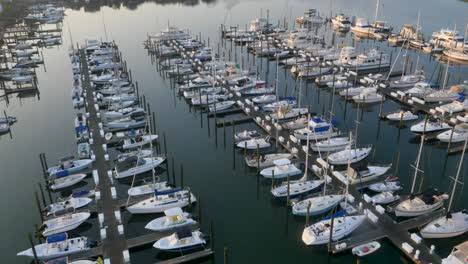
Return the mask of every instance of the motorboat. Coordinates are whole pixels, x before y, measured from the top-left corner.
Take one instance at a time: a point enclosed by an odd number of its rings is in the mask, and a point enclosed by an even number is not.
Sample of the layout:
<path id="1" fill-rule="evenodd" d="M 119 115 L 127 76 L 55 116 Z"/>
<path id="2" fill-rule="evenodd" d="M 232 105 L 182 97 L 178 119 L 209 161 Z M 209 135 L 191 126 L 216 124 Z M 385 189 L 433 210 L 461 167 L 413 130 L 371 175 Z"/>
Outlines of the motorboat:
<path id="1" fill-rule="evenodd" d="M 34 246 L 38 260 L 48 260 L 66 256 L 89 250 L 89 249 L 96 244 L 88 240 L 88 238 L 84 237 L 71 238 L 69 239 L 66 233 L 61 233 L 63 234 L 58 234 L 47 237 L 46 243 L 41 244 Z M 18 253 L 17 256 L 26 256 L 34 259 L 33 249 L 31 248 L 24 251 Z"/>
<path id="2" fill-rule="evenodd" d="M 9 132 L 10 130 L 10 125 L 6 123 L 0 123 L 0 134 Z"/>
<path id="3" fill-rule="evenodd" d="M 332 123 L 324 119 L 319 118 L 314 116 L 309 122 L 309 126 L 305 128 L 299 129 L 294 131 L 294 135 L 297 139 L 302 140 L 318 140 L 325 139 L 331 137 L 337 136 L 338 132 L 333 129 Z"/>
<path id="4" fill-rule="evenodd" d="M 254 103 L 259 104 L 264 104 L 271 103 L 275 101 L 277 101 L 277 99 L 276 95 L 272 94 L 266 94 L 264 95 L 258 96 L 251 99 Z"/>
<path id="5" fill-rule="evenodd" d="M 151 143 L 151 142 L 156 140 L 158 139 L 158 135 L 141 135 L 143 136 L 138 136 L 134 138 L 125 139 L 123 142 L 122 149 L 126 150 L 131 149 L 138 148 L 146 145 Z"/>
<path id="6" fill-rule="evenodd" d="M 394 121 L 411 121 L 416 120 L 419 118 L 418 115 L 417 115 L 410 111 L 405 111 L 401 110 L 401 111 L 389 114 L 385 117 L 389 120 Z"/>
<path id="7" fill-rule="evenodd" d="M 390 82 L 389 87 L 391 88 L 398 89 L 402 89 L 414 87 L 415 84 L 416 86 L 416 83 L 421 82 L 425 80 L 425 77 L 423 73 L 418 73 L 409 75 L 404 75 L 398 80 L 394 80 Z"/>
<path id="8" fill-rule="evenodd" d="M 461 210 L 463 211 L 452 213 L 448 213 L 444 216 L 437 218 L 421 229 L 420 233 L 423 238 L 445 238 L 458 236 L 463 234 L 468 231 L 468 212 L 465 210 Z"/>
<path id="9" fill-rule="evenodd" d="M 191 104 L 195 106 L 205 105 L 209 105 L 223 100 L 227 100 L 229 97 L 230 96 L 226 93 L 224 94 L 209 94 L 196 98 L 196 97 L 191 99 Z"/>
<path id="10" fill-rule="evenodd" d="M 87 119 L 85 115 L 79 112 L 75 118 L 75 130 L 77 131 L 85 129 L 87 126 Z"/>
<path id="11" fill-rule="evenodd" d="M 230 108 L 235 105 L 236 102 L 231 100 L 226 100 L 228 101 L 215 102 L 209 106 L 209 111 L 212 112 L 222 111 Z"/>
<path id="12" fill-rule="evenodd" d="M 436 91 L 431 87 L 433 86 L 431 83 L 427 82 L 418 82 L 411 88 L 405 91 L 405 94 L 416 97 L 421 98 L 428 94 L 430 94 Z"/>
<path id="13" fill-rule="evenodd" d="M 269 154 L 261 155 L 258 157 L 257 155 L 253 155 L 245 157 L 245 161 L 247 165 L 247 166 L 257 168 L 265 168 L 275 166 L 274 161 L 282 159 L 289 159 L 289 160 L 293 158 L 293 155 L 289 153 L 277 153 L 273 154 Z"/>
<path id="14" fill-rule="evenodd" d="M 307 116 L 303 115 L 304 116 L 299 117 L 296 119 L 282 124 L 282 126 L 284 129 L 293 130 L 301 129 L 307 127 L 309 123 L 309 120 Z"/>
<path id="15" fill-rule="evenodd" d="M 447 130 L 452 128 L 447 124 L 443 122 L 429 119 L 427 122 L 424 120 L 412 126 L 411 126 L 410 130 L 414 133 L 421 134 L 426 133 L 437 132 Z"/>
<path id="16" fill-rule="evenodd" d="M 392 192 L 388 191 L 384 192 L 382 192 L 375 195 L 371 197 L 371 200 L 373 204 L 387 204 L 392 203 L 399 200 L 401 198 L 397 195 L 394 195 Z"/>
<path id="17" fill-rule="evenodd" d="M 308 113 L 308 108 L 296 108 L 284 107 L 280 107 L 277 112 L 270 114 L 270 117 L 275 120 L 281 120 L 295 118 L 299 116 L 304 115 Z"/>
<path id="18" fill-rule="evenodd" d="M 324 195 L 322 196 L 314 197 L 302 200 L 294 204 L 292 208 L 292 214 L 297 215 L 303 216 L 307 215 L 307 207 L 309 207 L 309 215 L 319 215 L 329 211 L 335 207 L 344 199 L 344 195 Z"/>
<path id="19" fill-rule="evenodd" d="M 92 215 L 88 212 L 80 212 L 76 213 L 68 214 L 51 219 L 45 221 L 40 228 L 44 237 L 46 237 L 57 234 L 65 232 L 72 230 L 76 228 L 87 220 Z"/>
<path id="20" fill-rule="evenodd" d="M 161 213 L 168 209 L 176 207 L 184 207 L 192 203 L 196 202 L 196 198 L 193 193 L 188 190 L 183 190 L 180 188 L 175 188 L 163 191 L 155 190 L 155 196 L 149 198 L 129 206 L 127 208 L 128 211 L 133 214 L 159 213 Z"/>
<path id="21" fill-rule="evenodd" d="M 81 171 L 89 167 L 93 161 L 94 160 L 88 159 L 81 159 L 77 160 L 72 157 L 73 156 L 69 157 L 63 158 L 59 160 L 59 165 L 50 167 L 47 170 L 50 176 L 62 177 L 70 175 Z"/>
<path id="22" fill-rule="evenodd" d="M 135 89 L 131 86 L 117 86 L 112 85 L 112 86 L 102 89 L 101 88 L 98 92 L 104 96 L 114 96 L 120 94 L 129 94 L 133 92 L 134 90 Z"/>
<path id="23" fill-rule="evenodd" d="M 357 72 L 362 71 L 366 71 L 373 70 L 390 67 L 390 61 L 388 55 L 385 53 L 380 52 L 375 49 L 373 49 L 368 52 L 361 54 L 359 54 L 355 60 L 351 60 L 343 64 L 344 67 Z"/>
<path id="24" fill-rule="evenodd" d="M 394 210 L 396 216 L 401 217 L 412 217 L 422 215 L 436 210 L 442 207 L 445 199 L 447 198 L 447 195 L 434 189 L 428 189 L 420 193 L 412 195 L 397 205 Z"/>
<path id="25" fill-rule="evenodd" d="M 273 162 L 275 166 L 267 168 L 264 169 L 260 171 L 260 175 L 264 176 L 266 178 L 272 178 L 274 177 L 275 179 L 284 178 L 290 176 L 294 176 L 298 175 L 302 173 L 303 172 L 299 169 L 293 164 L 290 163 L 292 162 L 288 159 L 280 159 L 273 161 Z"/>
<path id="26" fill-rule="evenodd" d="M 67 176 L 62 177 L 52 180 L 49 184 L 49 188 L 54 191 L 65 188 L 69 187 L 83 180 L 87 175 L 83 173 L 81 174 L 74 174 Z"/>
<path id="27" fill-rule="evenodd" d="M 384 98 L 384 97 L 376 92 L 364 92 L 352 97 L 353 100 L 357 103 L 365 104 L 366 103 L 375 103 L 380 102 L 385 99 Z"/>
<path id="28" fill-rule="evenodd" d="M 468 50 L 463 50 L 465 51 L 452 49 L 448 49 L 443 51 L 443 54 L 448 57 L 457 61 L 462 61 L 467 62 L 468 60 Z"/>
<path id="29" fill-rule="evenodd" d="M 464 51 L 466 44 L 464 37 L 459 34 L 459 32 L 453 29 L 447 29 L 442 29 L 437 32 L 432 33 L 432 37 L 429 42 L 429 43 L 446 48 L 451 49 L 462 51 Z"/>
<path id="30" fill-rule="evenodd" d="M 286 97 L 280 99 L 282 100 L 267 104 L 262 106 L 262 109 L 265 111 L 277 111 L 279 108 L 284 107 L 295 107 L 297 103 L 295 97 Z"/>
<path id="31" fill-rule="evenodd" d="M 333 165 L 345 165 L 349 163 L 347 162 L 354 163 L 358 162 L 366 158 L 370 153 L 372 149 L 372 147 L 357 148 L 353 148 L 347 147 L 347 148 L 341 151 L 332 154 L 328 156 L 328 162 Z"/>
<path id="32" fill-rule="evenodd" d="M 269 139 L 268 137 L 264 138 L 263 137 L 261 138 L 254 138 L 247 140 L 242 141 L 236 144 L 237 147 L 251 150 L 266 148 L 271 146 L 271 143 L 269 143 Z"/>
<path id="33" fill-rule="evenodd" d="M 380 166 L 373 166 L 369 165 L 365 166 L 355 166 L 353 165 L 349 166 L 348 170 L 346 171 L 340 172 L 343 174 L 347 176 L 350 183 L 351 184 L 359 184 L 374 180 L 378 178 L 383 175 L 389 171 L 392 165 L 393 164 L 388 164 L 390 165 Z"/>
<path id="34" fill-rule="evenodd" d="M 333 137 L 335 138 L 331 138 L 314 143 L 313 142 L 310 146 L 314 151 L 321 152 L 334 152 L 344 150 L 350 144 L 351 140 L 347 137 Z"/>
<path id="35" fill-rule="evenodd" d="M 10 125 L 16 122 L 17 122 L 17 121 L 16 117 L 8 116 L 6 118 L 4 117 L 0 117 L 0 124 L 4 124 L 8 123 Z"/>
<path id="36" fill-rule="evenodd" d="M 190 99 L 203 97 L 209 95 L 218 94 L 226 90 L 223 89 L 225 88 L 219 87 L 205 87 L 207 88 L 203 88 L 188 90 L 183 92 L 183 95 L 185 99 Z"/>
<path id="37" fill-rule="evenodd" d="M 373 86 L 370 87 L 360 86 L 359 87 L 355 87 L 347 88 L 339 92 L 340 96 L 351 97 L 357 96 L 363 93 L 373 93 L 377 92 L 377 87 Z"/>
<path id="38" fill-rule="evenodd" d="M 135 157 L 129 157 L 123 161 L 117 163 L 114 172 L 114 177 L 118 179 L 128 177 L 146 172 L 152 170 L 164 162 L 165 158 L 161 157 L 140 158 L 133 156 Z"/>
<path id="39" fill-rule="evenodd" d="M 450 103 L 449 103 L 439 106 L 439 107 L 435 109 L 443 114 L 447 114 L 451 115 L 455 113 L 462 112 L 466 110 L 468 110 L 468 100 L 463 100 L 465 101 L 461 102 L 457 100 Z"/>
<path id="40" fill-rule="evenodd" d="M 456 100 L 459 99 L 460 95 L 458 92 L 454 92 L 449 90 L 440 90 L 424 95 L 423 100 L 428 103 L 435 102 L 451 102 Z"/>
<path id="41" fill-rule="evenodd" d="M 362 257 L 373 253 L 378 250 L 381 246 L 379 242 L 375 241 L 371 241 L 373 242 L 366 243 L 352 248 L 352 251 L 353 255 L 358 255 L 356 256 Z"/>
<path id="42" fill-rule="evenodd" d="M 153 246 L 154 247 L 160 250 L 167 251 L 176 251 L 178 252 L 182 250 L 192 249 L 198 247 L 202 247 L 207 242 L 203 238 L 203 234 L 199 231 L 192 231 L 188 229 L 182 229 L 169 236 L 164 237 L 155 242 Z"/>
<path id="43" fill-rule="evenodd" d="M 105 119 L 113 119 L 126 117 L 137 114 L 145 113 L 144 109 L 139 107 L 125 107 L 127 108 L 123 108 L 113 111 L 108 111 L 101 113 L 101 116 Z"/>
<path id="44" fill-rule="evenodd" d="M 148 223 L 144 228 L 154 231 L 164 231 L 192 225 L 196 224 L 197 222 L 191 218 L 189 213 L 183 212 L 181 208 L 177 207 L 173 207 L 175 208 L 168 209 L 164 211 L 165 216 L 160 217 L 153 220 Z"/>
<path id="45" fill-rule="evenodd" d="M 66 211 L 70 210 L 73 211 L 82 207 L 86 206 L 93 201 L 91 198 L 84 197 L 76 198 L 72 197 L 62 201 L 60 201 L 49 205 L 44 209 L 47 213 L 47 215 L 51 215 L 58 214 L 62 211 Z"/>
<path id="46" fill-rule="evenodd" d="M 305 69 L 299 71 L 298 76 L 298 77 L 303 78 L 315 78 L 321 75 L 330 73 L 332 70 L 332 68 L 328 67 L 305 67 Z"/>
<path id="47" fill-rule="evenodd" d="M 261 87 L 248 89 L 241 91 L 241 94 L 245 96 L 254 96 L 258 95 L 271 94 L 275 92 L 275 88 L 272 86 L 264 86 L 266 87 Z"/>
<path id="48" fill-rule="evenodd" d="M 245 141 L 248 140 L 260 137 L 262 135 L 256 130 L 244 130 L 240 132 L 236 132 L 234 135 L 235 142 Z"/>
<path id="49" fill-rule="evenodd" d="M 99 93 L 96 96 L 99 101 L 106 103 L 117 103 L 125 101 L 133 101 L 138 99 L 135 94 L 131 93 L 124 93 L 113 95 L 105 96 Z"/>
<path id="50" fill-rule="evenodd" d="M 457 125 L 453 128 L 447 131 L 445 131 L 437 135 L 437 139 L 441 141 L 442 142 L 453 142 L 451 143 L 460 142 L 464 142 L 468 137 L 468 125 L 467 123 L 463 123 Z"/>
<path id="51" fill-rule="evenodd" d="M 368 186 L 368 187 L 371 191 L 378 192 L 382 192 L 397 191 L 402 189 L 403 188 L 399 182 L 397 181 L 385 181 L 383 182 L 375 183 Z"/>
<path id="52" fill-rule="evenodd" d="M 336 28 L 340 30 L 345 31 L 349 30 L 351 27 L 351 23 L 348 17 L 343 14 L 339 14 L 331 19 L 332 25 Z"/>
<path id="53" fill-rule="evenodd" d="M 467 263 L 468 253 L 468 241 L 465 241 L 465 242 L 458 245 L 454 247 L 451 253 L 446 258 L 442 259 L 442 264 L 465 264 Z"/>
<path id="54" fill-rule="evenodd" d="M 331 223 L 332 219 L 327 219 L 318 222 L 312 225 L 305 228 L 302 234 L 302 241 L 307 245 L 316 245 L 325 244 L 330 241 Z M 333 229 L 331 236 L 331 241 L 337 241 L 350 234 L 362 224 L 367 217 L 364 215 L 353 215 L 351 216 L 343 216 L 334 218 Z"/>
<path id="55" fill-rule="evenodd" d="M 143 113 L 134 114 L 127 117 L 125 117 L 112 121 L 105 123 L 105 126 L 110 129 L 129 129 L 139 127 L 141 127 L 145 125 L 147 121 L 146 116 L 146 115 L 143 111 Z"/>
<path id="56" fill-rule="evenodd" d="M 168 185 L 167 181 L 158 181 L 158 182 L 146 184 L 129 188 L 128 191 L 128 195 L 131 196 L 138 196 L 143 195 L 150 194 L 154 193 L 155 190 L 164 191 L 171 189 L 172 188 Z"/>
<path id="57" fill-rule="evenodd" d="M 277 198 L 283 198 L 288 196 L 292 198 L 311 192 L 322 186 L 325 180 L 309 180 L 301 179 L 294 181 L 290 181 L 289 186 L 287 182 L 282 182 L 280 185 L 273 188 L 271 190 L 272 195 Z M 276 174 L 275 177 L 276 179 Z M 288 191 L 289 188 L 289 193 Z"/>
<path id="58" fill-rule="evenodd" d="M 368 37 L 373 35 L 375 33 L 375 29 L 370 25 L 366 19 L 362 18 L 358 18 L 355 23 L 355 25 L 350 27 L 351 31 L 359 35 L 364 35 Z"/>

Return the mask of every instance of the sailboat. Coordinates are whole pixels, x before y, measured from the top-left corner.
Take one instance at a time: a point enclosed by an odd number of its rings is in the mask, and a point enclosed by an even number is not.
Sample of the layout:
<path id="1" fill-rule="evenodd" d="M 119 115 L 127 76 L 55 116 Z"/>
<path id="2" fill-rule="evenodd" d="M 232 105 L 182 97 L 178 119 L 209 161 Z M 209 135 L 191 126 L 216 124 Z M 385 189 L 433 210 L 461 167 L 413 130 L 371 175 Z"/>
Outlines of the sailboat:
<path id="1" fill-rule="evenodd" d="M 367 217 L 364 215 L 354 215 L 352 216 L 345 216 L 337 217 L 320 221 L 312 225 L 307 227 L 303 230 L 302 237 L 302 241 L 307 245 L 316 245 L 325 244 L 330 241 L 330 233 L 331 235 L 331 240 L 336 241 L 350 234 L 362 224 Z M 332 219 L 334 222 L 332 231 Z"/>
<path id="2" fill-rule="evenodd" d="M 454 180 L 454 184 L 450 198 L 446 216 L 441 217 L 431 222 L 420 231 L 422 237 L 427 238 L 443 238 L 452 237 L 456 236 L 461 235 L 468 231 L 468 211 L 464 209 L 464 210 L 458 212 L 452 213 L 451 210 L 457 183 L 460 175 L 464 159 L 464 157 L 468 141 L 468 139 L 465 139 L 464 147 L 462 153 L 459 163 L 456 176 Z"/>
<path id="3" fill-rule="evenodd" d="M 154 190 L 154 196 L 127 207 L 127 209 L 130 213 L 134 214 L 157 213 L 161 213 L 168 209 L 176 207 L 180 207 L 181 208 L 187 206 L 190 202 L 192 203 L 196 202 L 196 197 L 188 190 L 184 190 L 180 188 L 175 188 L 163 191 Z"/>
<path id="4" fill-rule="evenodd" d="M 267 168 L 264 169 L 260 171 L 260 174 L 266 178 L 272 178 L 274 177 L 275 179 L 288 177 L 289 176 L 295 176 L 303 172 L 299 169 L 293 164 L 290 163 L 292 162 L 288 159 L 280 159 L 274 161 L 275 166 Z"/>
<path id="5" fill-rule="evenodd" d="M 47 213 L 47 215 L 52 215 L 57 213 L 57 214 L 61 211 L 72 210 L 72 211 L 83 207 L 94 201 L 90 198 L 85 197 L 79 198 L 70 197 L 69 199 L 51 204 L 44 209 Z"/>
<path id="6" fill-rule="evenodd" d="M 52 235 L 65 232 L 72 230 L 76 228 L 87 220 L 91 215 L 89 212 L 80 212 L 76 213 L 69 214 L 44 221 L 40 229 L 42 231 L 42 235 L 46 237 Z"/>

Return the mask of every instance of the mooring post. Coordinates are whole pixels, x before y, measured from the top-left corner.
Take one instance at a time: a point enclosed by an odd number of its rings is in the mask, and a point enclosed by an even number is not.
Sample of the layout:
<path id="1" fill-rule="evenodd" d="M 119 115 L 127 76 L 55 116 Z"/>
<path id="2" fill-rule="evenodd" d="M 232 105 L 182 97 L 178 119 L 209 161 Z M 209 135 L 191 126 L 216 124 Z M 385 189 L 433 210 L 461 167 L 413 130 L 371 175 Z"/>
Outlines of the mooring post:
<path id="1" fill-rule="evenodd" d="M 228 264 L 228 249 L 225 245 L 224 250 L 224 264 Z"/>
<path id="2" fill-rule="evenodd" d="M 39 182 L 38 184 L 40 191 L 43 204 L 44 209 L 46 206 L 47 208 L 47 204 L 43 189 L 41 183 Z"/>
<path id="3" fill-rule="evenodd" d="M 184 185 L 184 181 L 183 168 L 183 164 L 181 164 L 180 171 L 181 176 L 180 174 L 181 180 L 181 186 L 183 189 Z"/>
<path id="4" fill-rule="evenodd" d="M 311 202 L 309 201 L 307 206 L 306 217 L 306 226 L 307 228 L 310 224 L 310 214 Z"/>
<path id="5" fill-rule="evenodd" d="M 290 177 L 288 173 L 287 178 L 287 197 L 286 206 L 289 206 L 290 202 Z M 307 164 L 306 165 L 307 167 Z"/>
<path id="6" fill-rule="evenodd" d="M 39 197 L 37 191 L 35 191 L 35 197 L 36 203 L 40 216 L 42 222 L 44 222 L 44 217 L 42 211 L 42 209 L 40 203 Z"/>
<path id="7" fill-rule="evenodd" d="M 260 158 L 259 149 L 259 145 L 257 142 L 257 149 L 256 153 L 257 163 L 257 174 L 259 173 L 260 167 Z"/>

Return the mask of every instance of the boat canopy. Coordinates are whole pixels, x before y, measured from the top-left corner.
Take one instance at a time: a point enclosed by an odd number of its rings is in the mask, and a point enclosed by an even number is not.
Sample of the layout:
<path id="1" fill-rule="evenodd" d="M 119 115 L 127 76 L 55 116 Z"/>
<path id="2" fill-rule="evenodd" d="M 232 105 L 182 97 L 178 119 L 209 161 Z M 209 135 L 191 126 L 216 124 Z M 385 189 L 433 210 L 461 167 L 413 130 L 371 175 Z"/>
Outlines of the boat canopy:
<path id="1" fill-rule="evenodd" d="M 279 160 L 275 160 L 274 163 L 277 166 L 282 166 L 291 164 L 291 161 L 288 159 L 277 159 Z"/>
<path id="2" fill-rule="evenodd" d="M 155 189 L 154 193 L 155 193 L 156 197 L 158 195 L 167 195 L 178 192 L 182 190 L 182 188 L 172 188 L 174 189 L 170 189 L 159 191 Z"/>
<path id="3" fill-rule="evenodd" d="M 436 189 L 431 188 L 424 191 L 418 195 L 422 201 L 423 200 L 426 204 L 433 204 L 435 201 L 434 197 L 437 196 L 439 196 L 443 194 L 443 192 L 441 192 Z"/>
<path id="4" fill-rule="evenodd" d="M 67 233 L 62 233 L 53 235 L 47 237 L 47 242 L 48 244 L 60 242 L 67 240 L 68 236 L 67 237 Z"/>
<path id="5" fill-rule="evenodd" d="M 177 230 L 175 234 L 176 236 L 179 240 L 185 238 L 192 237 L 192 231 L 190 229 L 186 228 L 182 228 L 178 230 Z"/>
<path id="6" fill-rule="evenodd" d="M 327 220 L 332 218 L 333 217 L 335 218 L 344 216 L 345 214 L 346 216 L 346 210 L 341 210 L 339 211 L 334 214 L 327 216 L 323 218 L 322 219 L 321 221 Z"/>
<path id="7" fill-rule="evenodd" d="M 178 216 L 178 215 L 182 215 L 183 213 L 182 209 L 179 207 L 173 207 L 175 208 L 171 208 L 164 211 L 164 214 L 169 217 Z"/>

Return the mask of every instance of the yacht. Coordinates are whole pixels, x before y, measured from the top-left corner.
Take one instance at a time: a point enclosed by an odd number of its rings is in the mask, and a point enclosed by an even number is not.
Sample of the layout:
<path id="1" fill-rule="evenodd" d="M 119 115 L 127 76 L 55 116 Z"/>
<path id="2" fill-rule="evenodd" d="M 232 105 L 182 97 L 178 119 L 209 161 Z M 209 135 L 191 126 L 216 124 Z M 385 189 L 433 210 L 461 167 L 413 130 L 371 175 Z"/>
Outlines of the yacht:
<path id="1" fill-rule="evenodd" d="M 294 135 L 297 139 L 301 140 L 305 140 L 309 138 L 311 140 L 318 140 L 336 136 L 339 134 L 333 128 L 332 123 L 326 120 L 317 117 L 313 117 L 309 122 L 309 126 L 305 128 L 299 129 L 294 131 Z"/>
<path id="2" fill-rule="evenodd" d="M 351 31 L 357 34 L 358 35 L 363 35 L 367 37 L 371 36 L 375 33 L 375 29 L 371 26 L 367 20 L 363 18 L 358 18 L 354 26 L 351 26 Z"/>
<path id="3" fill-rule="evenodd" d="M 304 14 L 304 16 L 298 17 L 296 20 L 297 23 L 301 25 L 308 25 L 321 24 L 325 22 L 324 18 L 320 16 L 316 9 L 308 9 Z"/>
<path id="4" fill-rule="evenodd" d="M 468 43 L 466 43 L 464 37 L 460 35 L 458 31 L 450 29 L 446 28 L 448 29 L 442 29 L 437 32 L 432 33 L 432 37 L 429 42 L 434 45 L 457 50 L 461 50 L 462 51 L 468 47 Z"/>
<path id="5" fill-rule="evenodd" d="M 390 67 L 390 62 L 389 58 L 386 53 L 380 52 L 375 49 L 373 49 L 368 52 L 358 55 L 356 59 L 343 64 L 343 66 L 351 70 L 356 71 L 367 71 Z"/>
<path id="6" fill-rule="evenodd" d="M 388 172 L 392 165 L 390 163 L 389 165 L 381 166 L 370 166 L 370 165 L 363 167 L 359 167 L 349 166 L 348 170 L 346 171 L 340 172 L 344 175 L 346 175 L 350 183 L 350 184 L 354 185 L 355 184 L 359 184 L 374 180 L 382 176 L 386 173 Z"/>
<path id="7" fill-rule="evenodd" d="M 331 19 L 332 24 L 335 28 L 340 30 L 342 31 L 346 31 L 350 29 L 351 27 L 351 23 L 348 17 L 343 14 L 340 14 Z"/>
<path id="8" fill-rule="evenodd" d="M 411 126 L 410 130 L 414 133 L 421 134 L 427 133 L 436 132 L 447 130 L 451 128 L 449 125 L 444 122 L 436 120 L 429 119 L 427 122 L 424 120 L 412 126 Z"/>
<path id="9" fill-rule="evenodd" d="M 370 153 L 372 149 L 372 147 L 359 148 L 353 148 L 347 147 L 347 148 L 341 151 L 332 154 L 328 156 L 328 162 L 333 165 L 345 165 L 349 163 L 347 162 L 354 163 L 358 162 L 366 158 Z"/>

